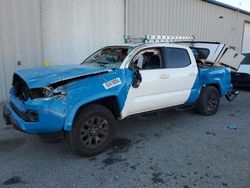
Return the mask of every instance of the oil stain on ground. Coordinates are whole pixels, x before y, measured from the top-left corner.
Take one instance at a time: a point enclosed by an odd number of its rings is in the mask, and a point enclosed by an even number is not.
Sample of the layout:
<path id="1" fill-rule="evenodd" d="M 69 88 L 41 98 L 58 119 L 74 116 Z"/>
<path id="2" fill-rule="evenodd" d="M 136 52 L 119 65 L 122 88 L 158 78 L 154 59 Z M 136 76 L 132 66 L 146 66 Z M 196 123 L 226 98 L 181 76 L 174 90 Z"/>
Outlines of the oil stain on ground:
<path id="1" fill-rule="evenodd" d="M 105 166 L 105 167 L 111 165 L 115 163 L 122 162 L 126 161 L 126 158 L 122 158 L 117 155 L 120 153 L 128 152 L 130 147 L 132 146 L 132 144 L 131 140 L 124 138 L 117 138 L 119 139 L 115 139 L 112 144 L 111 152 L 109 152 L 107 157 L 104 159 L 102 161 Z"/>
<path id="2" fill-rule="evenodd" d="M 116 157 L 109 156 L 102 161 L 105 165 L 106 166 L 112 165 L 112 164 L 120 162 L 126 161 L 126 159 L 124 159 Z"/>
<path id="3" fill-rule="evenodd" d="M 131 140 L 124 138 L 117 138 L 119 139 L 115 139 L 112 144 L 112 146 L 113 152 L 118 153 L 127 152 L 132 145 L 132 144 Z"/>
<path id="4" fill-rule="evenodd" d="M 10 178 L 3 182 L 3 185 L 10 185 L 22 183 L 27 183 L 25 182 L 21 179 L 22 178 L 18 176 L 14 176 Z"/>
<path id="5" fill-rule="evenodd" d="M 11 126 L 7 126 L 2 129 L 4 130 L 13 130 L 13 127 Z"/>
<path id="6" fill-rule="evenodd" d="M 159 183 L 164 184 L 165 183 L 163 178 L 159 177 L 163 174 L 161 173 L 153 173 L 152 175 L 152 179 L 150 180 L 152 180 L 154 184 L 158 184 Z"/>
<path id="7" fill-rule="evenodd" d="M 25 138 L 17 138 L 13 139 L 6 139 L 0 140 L 0 152 L 6 152 L 14 150 L 20 147 L 25 144 L 26 140 Z"/>

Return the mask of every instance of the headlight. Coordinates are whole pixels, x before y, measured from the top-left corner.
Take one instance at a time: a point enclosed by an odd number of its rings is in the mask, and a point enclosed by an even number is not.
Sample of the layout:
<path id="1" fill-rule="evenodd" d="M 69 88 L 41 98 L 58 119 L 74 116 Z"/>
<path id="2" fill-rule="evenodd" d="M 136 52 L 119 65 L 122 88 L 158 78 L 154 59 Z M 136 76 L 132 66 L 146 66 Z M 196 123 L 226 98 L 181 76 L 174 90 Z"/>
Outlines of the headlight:
<path id="1" fill-rule="evenodd" d="M 65 96 L 67 95 L 65 91 L 64 92 L 64 87 L 62 86 L 60 86 L 55 89 L 54 89 L 51 87 L 40 88 L 32 89 L 30 91 L 30 95 L 31 99 L 42 98 L 50 98 L 54 96 Z"/>
<path id="2" fill-rule="evenodd" d="M 65 96 L 67 95 L 65 91 L 63 90 L 65 90 L 63 86 L 60 86 L 54 89 L 50 87 L 48 87 L 44 88 L 44 93 L 45 97 L 61 96 Z"/>
<path id="3" fill-rule="evenodd" d="M 53 97 L 53 88 L 47 87 L 43 89 L 44 97 L 50 98 L 48 97 Z"/>
<path id="4" fill-rule="evenodd" d="M 33 89 L 30 89 L 30 98 L 32 99 L 41 98 L 45 97 L 44 90 L 43 88 L 37 88 Z"/>

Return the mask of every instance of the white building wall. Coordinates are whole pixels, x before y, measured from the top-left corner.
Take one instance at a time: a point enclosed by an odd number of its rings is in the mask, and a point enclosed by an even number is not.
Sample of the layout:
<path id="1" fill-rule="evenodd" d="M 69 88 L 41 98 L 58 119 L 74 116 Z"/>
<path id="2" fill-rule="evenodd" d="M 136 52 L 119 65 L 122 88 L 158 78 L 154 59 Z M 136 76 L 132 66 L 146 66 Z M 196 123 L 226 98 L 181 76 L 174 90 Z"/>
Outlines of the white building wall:
<path id="1" fill-rule="evenodd" d="M 0 0 L 0 85 L 0 101 L 8 100 L 8 95 L 9 89 L 11 85 L 13 73 L 14 71 L 28 67 L 36 66 L 41 64 L 41 38 L 40 15 L 40 0 Z M 18 65 L 18 61 L 22 62 Z"/>
<path id="2" fill-rule="evenodd" d="M 197 40 L 217 41 L 225 43 L 231 46 L 235 46 L 237 50 L 241 51 L 242 43 L 243 28 L 245 20 L 250 21 L 250 15 L 245 14 L 203 1 L 199 0 L 127 0 L 127 34 L 137 36 L 148 34 L 171 35 L 194 35 Z"/>
<path id="3" fill-rule="evenodd" d="M 242 46 L 244 22 L 250 22 L 250 15 L 245 14 L 209 3 L 200 0 L 0 0 L 0 101 L 7 100 L 9 88 L 11 84 L 13 72 L 19 69 L 40 65 L 45 60 L 51 60 L 53 64 L 70 63 L 78 63 L 94 50 L 104 45 L 112 44 L 121 42 L 124 32 L 124 24 L 126 28 L 126 34 L 137 36 L 147 34 L 182 35 L 195 35 L 197 40 L 219 41 L 235 47 L 240 51 Z M 126 1 L 126 16 L 124 17 L 125 2 Z M 17 61 L 21 61 L 21 65 L 17 65 Z M 126 25 L 123 23 L 126 18 Z"/>
<path id="4" fill-rule="evenodd" d="M 80 63 L 95 50 L 106 45 L 123 42 L 124 28 L 124 0 L 35 0 L 0 0 L 0 78 L 1 82 L 0 89 L 0 101 L 7 100 L 12 80 L 13 72 L 20 69 L 35 66 L 40 66 L 44 60 L 48 60 L 53 64 Z M 18 65 L 19 60 L 22 64 Z"/>
<path id="5" fill-rule="evenodd" d="M 59 64 L 79 64 L 92 53 L 98 49 L 106 45 L 119 43 L 123 43 L 124 27 L 124 0 L 57 0 L 41 0 L 42 36 L 43 56 L 43 60 L 48 60 L 52 65 Z"/>
<path id="6" fill-rule="evenodd" d="M 244 26 L 243 41 L 242 48 L 242 52 L 246 53 L 250 53 L 250 22 L 245 22 Z"/>

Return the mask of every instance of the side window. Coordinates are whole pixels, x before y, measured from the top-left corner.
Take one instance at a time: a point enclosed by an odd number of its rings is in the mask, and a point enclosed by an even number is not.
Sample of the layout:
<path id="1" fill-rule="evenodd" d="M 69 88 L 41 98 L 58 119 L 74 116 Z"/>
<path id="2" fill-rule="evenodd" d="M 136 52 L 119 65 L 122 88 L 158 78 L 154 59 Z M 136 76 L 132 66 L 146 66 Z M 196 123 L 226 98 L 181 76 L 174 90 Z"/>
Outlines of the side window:
<path id="1" fill-rule="evenodd" d="M 210 52 L 209 49 L 202 48 L 198 48 L 190 47 L 196 59 L 206 59 L 208 56 Z"/>
<path id="2" fill-rule="evenodd" d="M 158 69 L 162 68 L 162 64 L 160 50 L 156 48 L 152 48 L 150 49 L 142 50 L 134 57 L 130 67 L 131 67 L 134 69 L 141 70 L 145 70 Z"/>
<path id="3" fill-rule="evenodd" d="M 189 54 L 186 49 L 176 48 L 163 48 L 164 66 L 167 68 L 178 68 L 185 67 L 191 64 L 191 60 L 190 59 Z"/>

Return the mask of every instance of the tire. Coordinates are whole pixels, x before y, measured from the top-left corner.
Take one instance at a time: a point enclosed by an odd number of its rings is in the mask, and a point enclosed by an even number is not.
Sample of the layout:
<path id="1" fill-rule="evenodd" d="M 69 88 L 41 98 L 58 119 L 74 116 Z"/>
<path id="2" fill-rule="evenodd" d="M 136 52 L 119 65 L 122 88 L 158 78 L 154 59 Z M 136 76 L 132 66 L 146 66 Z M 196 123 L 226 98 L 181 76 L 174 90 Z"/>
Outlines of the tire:
<path id="1" fill-rule="evenodd" d="M 107 149 L 112 143 L 115 131 L 114 128 L 115 123 L 115 119 L 111 111 L 103 106 L 99 105 L 94 105 L 94 104 L 85 107 L 79 111 L 74 121 L 72 131 L 68 135 L 68 141 L 71 148 L 76 154 L 86 157 L 97 155 Z"/>
<path id="2" fill-rule="evenodd" d="M 213 86 L 208 86 L 204 88 L 203 88 L 199 99 L 198 102 L 197 108 L 198 112 L 204 115 L 206 115 L 208 116 L 216 114 L 217 110 L 218 111 L 220 100 L 220 96 L 219 92 L 217 88 Z"/>

